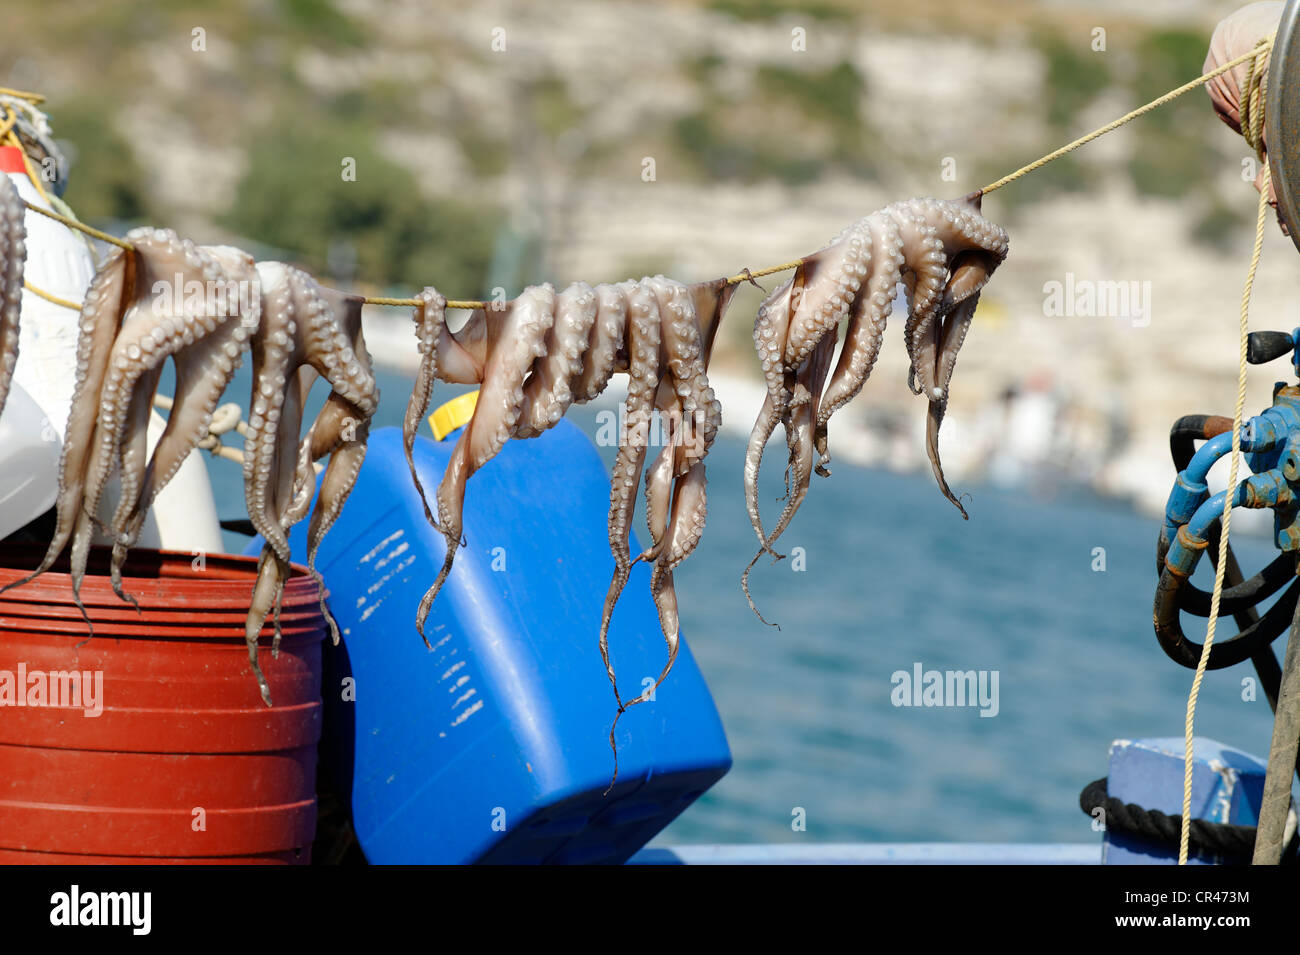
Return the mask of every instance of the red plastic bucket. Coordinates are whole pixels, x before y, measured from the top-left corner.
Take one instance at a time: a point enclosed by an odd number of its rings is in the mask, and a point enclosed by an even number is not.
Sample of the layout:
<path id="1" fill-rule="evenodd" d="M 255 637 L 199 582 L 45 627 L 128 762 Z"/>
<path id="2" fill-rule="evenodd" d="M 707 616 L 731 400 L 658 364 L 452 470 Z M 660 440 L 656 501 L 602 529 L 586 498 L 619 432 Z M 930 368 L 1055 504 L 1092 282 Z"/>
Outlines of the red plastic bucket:
<path id="1" fill-rule="evenodd" d="M 321 730 L 321 640 L 326 632 L 315 584 L 299 566 L 285 588 L 281 616 L 282 639 L 278 659 L 271 656 L 272 627 L 264 627 L 259 659 L 273 694 L 274 708 L 265 707 L 248 663 L 243 629 L 257 568 L 253 558 L 143 550 L 132 554 L 124 576 L 125 589 L 141 604 L 139 612 L 113 594 L 107 576 L 107 552 L 95 551 L 80 594 L 95 627 L 92 640 L 73 601 L 66 560 L 34 581 L 0 595 L 0 863 L 308 863 L 316 818 L 316 749 Z M 35 549 L 0 547 L 0 587 L 34 569 L 41 555 Z"/>

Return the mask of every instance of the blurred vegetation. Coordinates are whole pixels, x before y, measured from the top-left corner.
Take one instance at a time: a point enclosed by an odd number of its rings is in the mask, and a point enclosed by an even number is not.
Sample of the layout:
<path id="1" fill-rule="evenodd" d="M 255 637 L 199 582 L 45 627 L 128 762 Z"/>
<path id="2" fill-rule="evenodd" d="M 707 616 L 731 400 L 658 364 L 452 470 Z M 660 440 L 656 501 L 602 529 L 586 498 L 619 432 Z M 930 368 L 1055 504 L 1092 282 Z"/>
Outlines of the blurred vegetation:
<path id="1" fill-rule="evenodd" d="M 52 125 L 72 161 L 65 198 L 82 219 L 102 221 L 111 220 L 138 221 L 151 213 L 149 185 L 130 145 L 116 129 L 113 102 L 106 99 L 83 98 L 61 102 L 52 117 Z"/>
<path id="2" fill-rule="evenodd" d="M 1197 215 L 1191 230 L 1191 236 L 1195 241 L 1225 252 L 1240 249 L 1243 235 L 1253 223 L 1250 203 L 1231 204 L 1216 194 L 1212 194 Z"/>
<path id="3" fill-rule="evenodd" d="M 1113 82 L 1109 67 L 1110 61 L 1106 53 L 1093 51 L 1089 37 L 1076 35 L 1068 40 L 1060 33 L 1043 32 L 1038 35 L 1037 45 L 1046 61 L 1045 93 L 1046 119 L 1053 132 L 1061 136 L 1078 129 L 1077 115 L 1091 105 L 1095 98 Z"/>
<path id="4" fill-rule="evenodd" d="M 1133 125 L 1135 144 L 1129 171 L 1139 192 L 1148 195 L 1175 198 L 1185 196 L 1212 183 L 1218 170 L 1217 152 L 1206 147 L 1205 136 L 1209 122 L 1204 93 L 1186 95 L 1149 114 Z M 1145 103 L 1201 73 L 1207 47 L 1207 39 L 1202 33 L 1182 30 L 1162 30 L 1149 33 L 1139 43 L 1136 51 L 1138 68 L 1132 87 L 1136 103 Z"/>
<path id="5" fill-rule="evenodd" d="M 282 21 L 290 32 L 300 35 L 310 35 L 315 42 L 326 41 L 343 46 L 362 47 L 367 39 L 365 32 L 357 22 L 344 14 L 329 0 L 278 0 L 274 7 L 281 15 Z"/>
<path id="6" fill-rule="evenodd" d="M 1133 68 L 1121 75 L 1115 66 L 1116 51 L 1093 52 L 1088 35 L 1040 30 L 1033 40 L 1046 62 L 1043 117 L 1052 137 L 1043 146 L 1060 144 L 1086 131 L 1080 117 L 1108 87 L 1124 88 L 1132 105 L 1144 104 L 1201 73 L 1209 38 L 1198 30 L 1158 29 L 1132 36 L 1131 56 L 1119 61 Z M 1212 136 L 1216 129 L 1202 95 L 1191 93 L 1147 114 L 1129 127 L 1133 147 L 1125 168 L 1135 188 L 1142 195 L 1184 201 L 1192 207 L 1190 239 L 1217 248 L 1228 248 L 1238 239 L 1238 230 L 1249 224 L 1248 205 L 1239 208 L 1219 193 L 1217 182 L 1224 153 L 1232 140 L 1207 141 L 1207 130 Z M 1102 170 L 1086 149 L 1058 159 L 1001 193 L 1013 221 L 1034 203 L 1065 193 L 1083 193 L 1102 187 Z M 1008 172 L 1005 163 L 985 162 L 983 182 Z"/>
<path id="7" fill-rule="evenodd" d="M 366 130 L 341 123 L 312 123 L 288 115 L 252 141 L 248 170 L 237 190 L 237 196 L 222 224 L 243 234 L 295 253 L 307 268 L 327 274 L 332 250 L 347 242 L 354 249 L 357 273 L 369 281 L 418 287 L 437 281 L 461 289 L 481 288 L 490 262 L 500 214 L 457 200 L 423 199 L 411 174 L 378 152 Z M 355 160 L 356 181 L 344 180 L 344 161 Z"/>
<path id="8" fill-rule="evenodd" d="M 793 14 L 818 20 L 831 21 L 852 19 L 851 13 L 844 8 L 828 3 L 794 0 L 712 0 L 707 4 L 711 10 L 741 21 L 761 22 L 774 20 Z"/>
<path id="9" fill-rule="evenodd" d="M 1001 208 L 1007 209 L 1006 224 L 1013 224 L 1037 203 L 1067 194 L 1083 194 L 1101 186 L 1101 177 L 1095 165 L 1074 153 L 1062 157 L 1009 185 L 996 193 Z M 978 177 L 981 183 L 991 182 L 1010 172 L 1013 164 L 986 162 L 981 164 L 982 174 Z"/>
<path id="10" fill-rule="evenodd" d="M 701 175 L 712 179 L 751 182 L 769 178 L 791 185 L 806 184 L 835 169 L 866 177 L 874 172 L 867 125 L 862 118 L 862 101 L 866 94 L 866 81 L 846 60 L 822 70 L 796 70 L 781 66 L 761 65 L 754 76 L 756 96 L 742 98 L 718 93 L 711 78 L 717 59 L 700 58 L 688 67 L 703 88 L 703 107 L 674 121 L 674 142 Z"/>
<path id="11" fill-rule="evenodd" d="M 864 6 L 844 0 L 698 0 L 698 6 L 754 31 L 771 30 L 777 41 L 770 56 L 732 61 L 706 44 L 679 61 L 664 81 L 687 87 L 628 134 L 575 94 L 578 75 L 556 65 L 519 77 L 508 126 L 488 121 L 477 97 L 451 80 L 419 90 L 372 63 L 387 38 L 382 23 L 337 0 L 154 0 L 146 17 L 132 4 L 74 4 L 50 18 L 34 0 L 11 0 L 13 31 L 39 33 L 49 47 L 33 52 L 0 38 L 0 68 L 18 54 L 49 60 L 65 48 L 86 77 L 83 96 L 50 104 L 56 133 L 76 148 L 68 199 L 86 219 L 171 223 L 177 217 L 148 181 L 146 144 L 130 144 L 119 130 L 133 90 L 155 111 L 184 116 L 185 130 L 201 144 L 233 135 L 248 157 L 247 173 L 220 224 L 294 255 L 316 270 L 347 261 L 340 243 L 354 250 L 356 278 L 386 283 L 420 285 L 436 277 L 466 291 L 480 287 L 497 246 L 518 248 L 498 256 L 532 270 L 550 260 L 537 235 L 515 237 L 498 230 L 504 214 L 492 204 L 500 177 L 513 173 L 542 191 L 575 195 L 588 182 L 624 176 L 646 155 L 660 156 L 660 175 L 710 182 L 775 183 L 798 187 L 839 175 L 897 183 L 919 162 L 907 137 L 883 143 L 869 117 L 900 106 L 871 100 L 866 79 L 852 61 L 787 55 L 788 23 L 809 23 L 809 33 L 908 29 L 943 7 L 942 0 Z M 1045 66 L 1043 89 L 1021 116 L 998 119 L 1027 126 L 1044 151 L 1082 131 L 1082 117 L 1107 89 L 1118 89 L 1134 104 L 1153 98 L 1199 73 L 1208 37 L 1203 29 L 1113 30 L 1111 52 L 1094 53 L 1085 21 L 1025 9 L 1017 12 L 1027 29 L 1019 41 L 1040 52 Z M 1204 97 L 1193 93 L 1133 123 L 1126 172 L 1141 193 L 1188 203 L 1197 242 L 1230 243 L 1250 210 L 1215 188 L 1230 138 L 1210 142 Z M 998 196 L 1013 218 L 1044 198 L 1099 189 L 1114 172 L 1086 149 L 1046 166 Z M 426 198 L 411 173 L 421 156 L 384 153 L 395 132 L 451 135 L 471 176 L 451 197 Z M 149 53 L 160 48 L 188 54 L 192 28 L 208 29 L 215 56 L 189 64 L 188 85 L 160 83 Z M 1005 34 L 972 26 L 990 7 L 964 6 L 944 20 L 946 36 L 986 45 L 990 70 Z M 992 135 L 973 149 L 969 160 L 986 183 L 1027 157 L 1003 155 Z M 423 36 L 428 56 L 477 69 L 489 53 L 443 47 Z M 317 82 L 314 71 L 334 58 L 340 63 L 339 82 Z M 357 159 L 358 181 L 343 182 L 339 164 L 345 155 Z M 191 105 L 195 82 L 203 85 L 201 110 Z M 256 114 L 258 129 L 243 123 Z"/>

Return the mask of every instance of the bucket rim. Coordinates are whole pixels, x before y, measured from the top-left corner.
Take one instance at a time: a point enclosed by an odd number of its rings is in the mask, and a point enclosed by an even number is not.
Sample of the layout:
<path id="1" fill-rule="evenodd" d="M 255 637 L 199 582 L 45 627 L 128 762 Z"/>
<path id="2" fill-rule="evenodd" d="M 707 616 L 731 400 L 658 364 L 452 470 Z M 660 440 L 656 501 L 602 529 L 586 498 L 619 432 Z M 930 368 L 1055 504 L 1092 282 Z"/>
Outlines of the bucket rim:
<path id="1" fill-rule="evenodd" d="M 122 574 L 122 589 L 140 601 L 141 609 L 154 609 L 152 601 L 162 601 L 164 607 L 174 609 L 178 600 L 193 600 L 197 611 L 209 613 L 224 610 L 247 610 L 257 576 L 258 558 L 221 552 L 196 553 L 166 549 L 134 548 L 129 555 Z M 36 603 L 73 605 L 72 580 L 66 551 L 44 574 L 0 594 L 0 604 L 17 605 Z M 129 607 L 113 592 L 108 571 L 111 547 L 92 546 L 80 591 L 82 603 L 88 607 Z M 38 567 L 45 548 L 28 544 L 0 543 L 0 586 L 16 582 Z M 306 566 L 291 562 L 291 575 L 285 584 L 282 603 L 285 608 L 317 603 L 321 595 Z"/>

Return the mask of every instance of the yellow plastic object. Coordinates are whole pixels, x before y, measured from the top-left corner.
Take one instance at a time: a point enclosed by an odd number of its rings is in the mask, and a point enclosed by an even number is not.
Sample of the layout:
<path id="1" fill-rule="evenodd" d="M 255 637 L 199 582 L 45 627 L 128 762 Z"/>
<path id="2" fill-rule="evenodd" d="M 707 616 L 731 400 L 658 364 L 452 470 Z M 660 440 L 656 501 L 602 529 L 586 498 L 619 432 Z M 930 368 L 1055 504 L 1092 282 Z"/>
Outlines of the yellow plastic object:
<path id="1" fill-rule="evenodd" d="M 428 418 L 435 440 L 441 441 L 450 433 L 468 423 L 472 418 L 476 405 L 479 392 L 476 390 L 462 395 L 440 406 Z"/>

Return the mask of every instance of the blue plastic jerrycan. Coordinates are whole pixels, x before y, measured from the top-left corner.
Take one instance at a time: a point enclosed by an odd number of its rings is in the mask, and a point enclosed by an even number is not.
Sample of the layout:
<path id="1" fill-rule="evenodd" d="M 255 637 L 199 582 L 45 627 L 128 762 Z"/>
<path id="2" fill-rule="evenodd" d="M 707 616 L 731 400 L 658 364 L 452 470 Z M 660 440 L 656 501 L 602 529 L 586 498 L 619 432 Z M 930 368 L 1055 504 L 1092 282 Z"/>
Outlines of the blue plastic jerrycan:
<path id="1" fill-rule="evenodd" d="M 617 723 L 619 779 L 607 796 L 614 763 L 608 737 L 617 706 L 598 649 L 599 624 L 613 565 L 606 535 L 610 480 L 596 449 L 576 425 L 563 421 L 536 439 L 512 441 L 468 483 L 463 547 L 426 623 L 429 650 L 413 626 L 418 604 L 444 561 L 444 540 L 426 520 L 403 453 L 400 428 L 374 431 L 355 489 L 317 556 L 343 642 L 325 648 L 323 763 L 350 808 L 359 843 L 371 863 L 623 863 L 730 769 L 731 755 L 715 704 L 684 638 L 673 669 L 652 700 L 629 709 Z M 649 592 L 649 567 L 638 564 L 613 617 L 608 643 L 624 700 L 633 697 L 660 673 L 668 653 Z M 431 501 L 460 430 L 440 442 L 418 437 L 414 462 Z M 305 562 L 306 520 L 290 535 L 294 561 Z"/>

